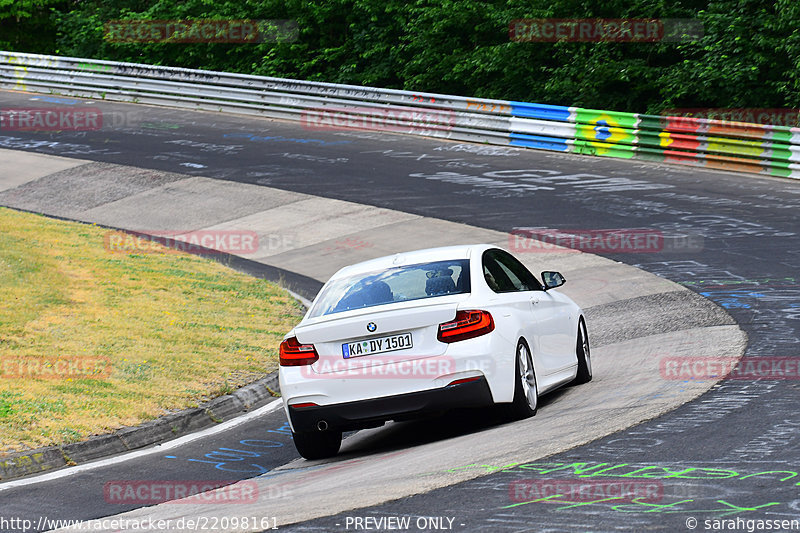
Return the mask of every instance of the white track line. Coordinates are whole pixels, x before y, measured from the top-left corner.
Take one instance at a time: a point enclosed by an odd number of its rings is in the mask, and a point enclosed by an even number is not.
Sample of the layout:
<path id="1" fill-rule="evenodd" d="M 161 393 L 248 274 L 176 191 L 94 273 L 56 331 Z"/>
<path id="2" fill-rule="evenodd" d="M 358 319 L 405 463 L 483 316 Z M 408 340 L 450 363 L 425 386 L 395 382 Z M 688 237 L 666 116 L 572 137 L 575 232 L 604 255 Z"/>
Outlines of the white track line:
<path id="1" fill-rule="evenodd" d="M 198 439 L 226 431 L 260 416 L 273 412 L 282 407 L 283 403 L 281 399 L 277 399 L 250 413 L 238 417 L 208 429 L 169 441 L 151 448 L 130 452 L 122 455 L 67 468 L 53 472 L 19 480 L 0 483 L 0 492 L 14 488 L 49 481 L 66 477 L 91 470 L 166 451 L 183 445 Z"/>

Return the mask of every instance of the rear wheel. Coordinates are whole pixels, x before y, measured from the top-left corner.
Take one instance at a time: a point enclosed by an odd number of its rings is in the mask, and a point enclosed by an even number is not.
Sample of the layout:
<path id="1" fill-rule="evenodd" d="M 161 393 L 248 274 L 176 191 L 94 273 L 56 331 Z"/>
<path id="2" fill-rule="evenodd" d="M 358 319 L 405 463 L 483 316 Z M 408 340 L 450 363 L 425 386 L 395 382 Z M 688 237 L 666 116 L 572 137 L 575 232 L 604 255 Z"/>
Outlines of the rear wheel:
<path id="1" fill-rule="evenodd" d="M 579 322 L 576 347 L 576 351 L 578 366 L 577 374 L 574 383 L 579 384 L 587 383 L 592 380 L 592 370 L 588 334 L 586 328 L 585 321 L 581 318 Z"/>
<path id="2" fill-rule="evenodd" d="M 300 455 L 306 459 L 310 460 L 327 458 L 335 456 L 338 452 L 342 441 L 342 431 L 329 431 L 303 432 L 294 432 L 292 433 L 295 446 Z"/>
<path id="3" fill-rule="evenodd" d="M 536 414 L 538 403 L 538 389 L 530 351 L 524 341 L 519 341 L 516 352 L 516 373 L 514 397 L 512 405 L 512 411 L 513 415 L 519 418 L 527 418 Z"/>

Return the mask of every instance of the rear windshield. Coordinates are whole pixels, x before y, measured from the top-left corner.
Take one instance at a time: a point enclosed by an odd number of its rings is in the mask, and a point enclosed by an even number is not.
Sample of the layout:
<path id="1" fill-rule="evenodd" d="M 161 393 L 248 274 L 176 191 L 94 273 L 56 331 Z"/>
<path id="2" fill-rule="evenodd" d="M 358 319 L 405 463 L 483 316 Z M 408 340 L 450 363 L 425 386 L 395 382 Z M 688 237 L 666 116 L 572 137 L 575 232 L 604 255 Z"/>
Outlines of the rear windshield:
<path id="1" fill-rule="evenodd" d="M 309 318 L 390 303 L 430 298 L 446 295 L 470 293 L 468 260 L 463 259 L 402 266 L 379 271 L 364 273 L 332 281 L 324 287 L 310 313 Z"/>

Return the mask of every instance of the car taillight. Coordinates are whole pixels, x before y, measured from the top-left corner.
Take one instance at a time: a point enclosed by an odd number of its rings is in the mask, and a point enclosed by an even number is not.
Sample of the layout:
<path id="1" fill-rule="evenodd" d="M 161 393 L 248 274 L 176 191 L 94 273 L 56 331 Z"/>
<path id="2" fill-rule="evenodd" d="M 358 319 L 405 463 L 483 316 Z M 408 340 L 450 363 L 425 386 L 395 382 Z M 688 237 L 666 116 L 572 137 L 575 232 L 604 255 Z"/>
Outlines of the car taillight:
<path id="1" fill-rule="evenodd" d="M 494 324 L 493 319 L 490 313 L 486 311 L 474 310 L 468 311 L 457 311 L 455 319 L 452 321 L 440 324 L 438 330 L 437 339 L 442 342 L 449 343 L 474 338 L 489 333 L 494 330 Z"/>
<path id="2" fill-rule="evenodd" d="M 279 364 L 282 366 L 299 366 L 310 365 L 317 361 L 319 357 L 313 344 L 300 344 L 296 337 L 292 337 L 285 340 L 280 344 L 279 353 Z"/>
<path id="3" fill-rule="evenodd" d="M 311 402 L 307 402 L 303 403 L 291 404 L 288 406 L 295 409 L 302 409 L 315 407 L 319 407 L 319 405 L 315 403 Z"/>
<path id="4" fill-rule="evenodd" d="M 449 383 L 447 386 L 451 386 L 456 385 L 472 382 L 479 380 L 483 377 L 481 376 L 473 376 L 475 377 L 466 378 L 455 380 Z"/>

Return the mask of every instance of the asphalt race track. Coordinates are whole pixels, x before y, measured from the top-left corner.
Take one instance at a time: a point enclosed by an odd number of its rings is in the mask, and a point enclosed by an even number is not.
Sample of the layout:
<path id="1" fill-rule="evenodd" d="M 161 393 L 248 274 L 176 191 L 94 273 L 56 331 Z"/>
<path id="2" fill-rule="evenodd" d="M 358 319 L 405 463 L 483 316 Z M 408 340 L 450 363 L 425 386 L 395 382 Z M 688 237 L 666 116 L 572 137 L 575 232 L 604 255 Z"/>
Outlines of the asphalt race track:
<path id="1" fill-rule="evenodd" d="M 749 375 L 723 381 L 697 399 L 669 413 L 595 441 L 543 459 L 500 464 L 475 463 L 466 455 L 459 467 L 430 472 L 430 476 L 454 475 L 451 486 L 428 485 L 425 474 L 414 479 L 421 494 L 279 528 L 289 531 L 388 530 L 409 521 L 404 530 L 507 531 L 677 531 L 721 529 L 704 520 L 800 520 L 800 418 L 796 416 L 800 374 L 797 370 L 800 316 L 798 210 L 800 206 L 800 182 L 679 167 L 456 143 L 374 132 L 305 131 L 300 124 L 91 101 L 116 123 L 113 127 L 83 132 L 0 131 L 0 148 L 139 167 L 262 186 L 363 204 L 505 232 L 522 227 L 575 229 L 647 228 L 664 232 L 665 251 L 650 253 L 596 253 L 667 278 L 719 304 L 748 335 L 747 360 L 768 361 L 770 368 L 795 371 L 771 379 Z M 288 469 L 317 468 L 298 459 L 280 409 L 236 427 L 162 454 L 155 453 L 111 466 L 44 481 L 0 489 L 0 515 L 90 519 L 132 509 L 98 501 L 96 493 L 109 480 L 159 475 L 159 479 L 213 479 L 229 481 L 259 476 L 276 478 L 276 499 L 282 489 L 278 481 Z M 458 437 L 479 438 L 503 433 L 471 413 L 456 413 L 446 419 L 389 425 L 350 436 L 348 453 L 339 466 L 367 457 L 408 453 L 419 445 Z M 85 106 L 81 100 L 1 92 L 1 107 Z M 613 483 L 630 482 L 647 496 L 636 500 L 615 496 Z M 223 458 L 244 450 L 254 459 L 216 469 Z M 561 397 L 543 399 L 542 414 Z M 295 492 L 296 506 L 315 505 Z M 457 474 L 466 472 L 483 474 L 462 482 Z"/>

